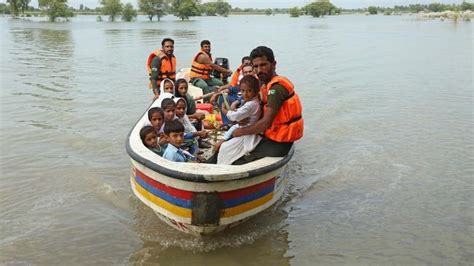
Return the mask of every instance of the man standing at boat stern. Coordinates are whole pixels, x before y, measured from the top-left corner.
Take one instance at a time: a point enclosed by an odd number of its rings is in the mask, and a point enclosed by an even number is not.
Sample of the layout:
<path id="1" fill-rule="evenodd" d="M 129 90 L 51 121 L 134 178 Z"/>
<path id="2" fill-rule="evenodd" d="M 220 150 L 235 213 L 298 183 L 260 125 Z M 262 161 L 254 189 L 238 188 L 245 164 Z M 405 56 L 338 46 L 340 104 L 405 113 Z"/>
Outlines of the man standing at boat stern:
<path id="1" fill-rule="evenodd" d="M 266 157 L 281 157 L 287 155 L 291 148 L 294 141 L 302 138 L 304 129 L 304 122 L 302 116 L 302 106 L 299 98 L 295 91 L 292 83 L 286 78 L 276 74 L 276 63 L 272 49 L 265 46 L 260 46 L 252 50 L 250 55 L 253 67 L 261 83 L 263 84 L 260 90 L 262 99 L 263 109 L 263 117 L 251 126 L 239 128 L 233 132 L 233 137 L 245 135 L 264 133 L 264 137 L 251 153 L 236 160 L 233 164 L 243 164 Z"/>
<path id="2" fill-rule="evenodd" d="M 176 59 L 174 55 L 174 40 L 169 38 L 164 38 L 161 43 L 162 48 L 154 51 L 149 55 L 146 63 L 147 71 L 150 77 L 150 81 L 149 86 L 153 91 L 154 95 L 154 99 L 158 99 L 160 90 L 160 82 L 166 78 L 171 79 L 174 83 L 176 76 Z"/>

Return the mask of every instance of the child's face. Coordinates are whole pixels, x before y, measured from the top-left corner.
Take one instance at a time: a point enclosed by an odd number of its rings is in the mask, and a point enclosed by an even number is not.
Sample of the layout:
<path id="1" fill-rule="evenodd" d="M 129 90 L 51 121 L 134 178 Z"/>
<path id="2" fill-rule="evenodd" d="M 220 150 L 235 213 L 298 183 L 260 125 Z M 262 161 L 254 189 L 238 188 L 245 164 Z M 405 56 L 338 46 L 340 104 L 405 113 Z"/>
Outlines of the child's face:
<path id="1" fill-rule="evenodd" d="M 176 147 L 180 147 L 184 140 L 184 132 L 170 132 L 169 135 L 166 135 L 168 139 L 169 143 Z"/>
<path id="2" fill-rule="evenodd" d="M 242 70 L 242 74 L 245 76 L 249 75 L 253 75 L 255 74 L 254 70 L 252 66 L 245 66 Z"/>
<path id="3" fill-rule="evenodd" d="M 175 115 L 175 106 L 173 106 L 171 107 L 166 108 L 168 109 L 164 109 L 164 118 L 165 122 L 168 121 L 172 121 L 174 119 Z"/>
<path id="4" fill-rule="evenodd" d="M 187 83 L 183 83 L 185 82 L 181 83 L 180 83 L 177 89 L 180 96 L 185 97 L 187 93 L 188 87 Z"/>
<path id="5" fill-rule="evenodd" d="M 245 101 L 247 101 L 255 97 L 255 95 L 256 97 L 258 92 L 254 91 L 254 89 L 249 87 L 246 83 L 244 83 L 240 85 L 240 91 L 242 96 Z"/>
<path id="6" fill-rule="evenodd" d="M 150 120 L 152 127 L 159 130 L 162 126 L 163 122 L 163 116 L 158 112 L 154 112 L 156 113 L 153 113 Z"/>
<path id="7" fill-rule="evenodd" d="M 164 88 L 164 92 L 173 93 L 173 84 L 171 82 L 167 81 L 165 81 Z"/>
<path id="8" fill-rule="evenodd" d="M 153 148 L 157 147 L 157 136 L 155 132 L 149 132 L 151 133 L 146 134 L 144 140 L 145 146 L 151 148 Z"/>
<path id="9" fill-rule="evenodd" d="M 177 102 L 175 112 L 176 112 L 176 116 L 180 118 L 184 117 L 186 108 L 186 105 L 184 101 L 181 100 Z"/>

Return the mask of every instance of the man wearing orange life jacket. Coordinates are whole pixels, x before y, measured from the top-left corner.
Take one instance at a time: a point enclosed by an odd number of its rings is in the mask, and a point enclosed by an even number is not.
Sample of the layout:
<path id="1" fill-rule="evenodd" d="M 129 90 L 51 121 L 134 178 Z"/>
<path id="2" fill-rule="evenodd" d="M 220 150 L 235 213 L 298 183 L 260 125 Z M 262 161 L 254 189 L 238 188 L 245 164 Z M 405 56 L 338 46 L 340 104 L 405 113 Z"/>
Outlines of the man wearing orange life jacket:
<path id="1" fill-rule="evenodd" d="M 212 91 L 214 86 L 222 86 L 223 82 L 219 79 L 211 77 L 210 74 L 212 70 L 215 70 L 222 73 L 226 75 L 231 75 L 233 71 L 231 71 L 213 63 L 211 52 L 211 43 L 207 40 L 203 40 L 201 43 L 201 49 L 196 55 L 193 59 L 191 68 L 190 77 L 191 78 L 190 82 L 195 86 L 199 87 L 203 90 L 203 94 L 206 94 Z"/>
<path id="2" fill-rule="evenodd" d="M 298 96 L 294 90 L 294 86 L 287 78 L 277 75 L 275 71 L 276 67 L 276 63 L 273 52 L 270 48 L 264 46 L 260 46 L 251 51 L 250 55 L 253 66 L 259 79 L 263 84 L 261 91 L 262 103 L 264 104 L 263 115 L 261 119 L 251 126 L 239 128 L 232 133 L 234 137 L 245 135 L 264 133 L 264 137 L 251 153 L 240 158 L 232 164 L 244 164 L 265 157 L 281 157 L 287 155 L 295 141 L 303 137 L 304 125 L 302 114 L 302 107 Z"/>
<path id="3" fill-rule="evenodd" d="M 152 88 L 154 95 L 154 99 L 157 99 L 159 97 L 160 85 L 161 81 L 166 78 L 171 79 L 174 83 L 176 75 L 176 59 L 173 53 L 174 51 L 174 40 L 169 38 L 164 38 L 161 43 L 162 47 L 161 50 L 156 50 L 151 53 L 148 57 L 146 65 L 147 69 L 150 79 L 149 87 Z"/>

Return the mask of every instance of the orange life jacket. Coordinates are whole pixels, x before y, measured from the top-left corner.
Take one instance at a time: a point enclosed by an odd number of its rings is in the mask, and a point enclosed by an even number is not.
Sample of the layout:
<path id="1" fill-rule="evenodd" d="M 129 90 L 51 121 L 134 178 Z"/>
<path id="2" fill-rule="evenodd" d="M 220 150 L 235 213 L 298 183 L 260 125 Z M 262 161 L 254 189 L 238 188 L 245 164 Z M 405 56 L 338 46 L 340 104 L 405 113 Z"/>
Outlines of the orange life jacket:
<path id="1" fill-rule="evenodd" d="M 238 80 L 243 67 L 242 66 L 242 65 L 237 68 L 237 69 L 233 74 L 231 78 L 231 80 L 229 84 L 234 87 L 238 85 Z"/>
<path id="2" fill-rule="evenodd" d="M 285 88 L 289 94 L 287 98 L 283 103 L 280 108 L 270 127 L 264 133 L 265 136 L 270 139 L 277 142 L 293 142 L 303 137 L 304 123 L 302 116 L 302 108 L 300 100 L 294 89 L 294 85 L 287 78 L 280 76 L 275 76 L 268 84 L 261 89 L 262 95 L 262 102 L 264 105 L 264 113 L 266 109 L 267 99 L 272 86 L 277 83 Z"/>
<path id="3" fill-rule="evenodd" d="M 173 54 L 171 58 L 165 55 L 161 55 L 160 60 L 161 58 L 161 65 L 157 81 L 158 88 L 159 87 L 162 80 L 166 78 L 168 78 L 174 81 L 176 77 L 176 58 Z M 150 54 L 147 60 L 147 61 L 146 65 L 148 74 L 151 75 L 151 66 L 152 60 L 156 57 L 160 55 L 160 51 L 161 52 L 165 53 L 161 50 L 157 49 Z M 148 87 L 152 88 L 151 79 Z"/>
<path id="4" fill-rule="evenodd" d="M 204 54 L 206 56 L 210 59 L 210 62 L 214 62 L 212 60 L 212 56 L 208 54 L 201 50 L 197 53 L 192 62 L 191 70 L 190 74 L 190 78 L 196 78 L 209 79 L 210 77 L 210 73 L 213 69 L 210 65 L 202 64 L 197 62 L 197 58 L 198 58 L 200 54 Z"/>

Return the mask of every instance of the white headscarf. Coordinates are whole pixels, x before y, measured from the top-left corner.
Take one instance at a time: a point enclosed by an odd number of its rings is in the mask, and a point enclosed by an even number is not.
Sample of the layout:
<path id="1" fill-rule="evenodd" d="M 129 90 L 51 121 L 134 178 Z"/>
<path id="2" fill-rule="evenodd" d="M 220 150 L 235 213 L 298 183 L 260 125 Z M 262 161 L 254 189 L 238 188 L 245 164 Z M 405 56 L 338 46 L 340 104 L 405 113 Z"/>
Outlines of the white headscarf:
<path id="1" fill-rule="evenodd" d="M 180 97 L 175 97 L 174 100 L 177 105 L 178 101 L 183 100 L 185 104 L 185 107 L 184 116 L 180 118 L 181 117 L 178 117 L 179 121 L 181 121 L 183 124 L 185 128 L 185 133 L 195 132 L 197 131 L 196 129 L 191 122 L 188 116 L 186 115 L 187 103 L 185 99 Z"/>
<path id="2" fill-rule="evenodd" d="M 173 90 L 172 94 L 175 95 L 175 89 L 174 82 L 170 79 L 166 78 L 162 80 L 160 84 L 160 96 L 165 93 L 164 89 L 164 85 L 166 81 L 167 81 L 171 82 Z"/>

